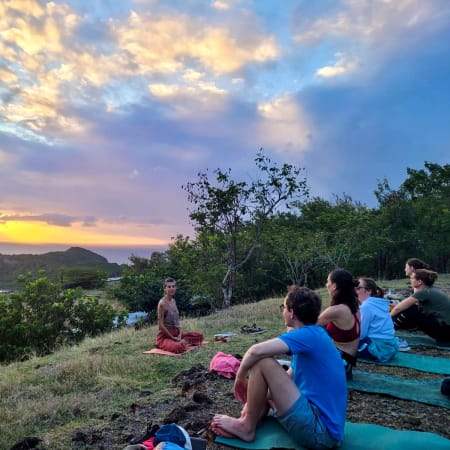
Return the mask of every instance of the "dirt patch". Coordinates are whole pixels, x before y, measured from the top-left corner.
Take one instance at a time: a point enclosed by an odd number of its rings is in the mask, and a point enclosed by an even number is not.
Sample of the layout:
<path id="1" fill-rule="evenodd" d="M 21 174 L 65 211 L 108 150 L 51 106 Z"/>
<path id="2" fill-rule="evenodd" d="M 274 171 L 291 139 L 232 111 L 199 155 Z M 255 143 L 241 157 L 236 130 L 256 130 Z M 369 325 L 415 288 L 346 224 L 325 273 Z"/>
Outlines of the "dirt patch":
<path id="1" fill-rule="evenodd" d="M 229 448 L 214 443 L 214 436 L 209 429 L 209 424 L 214 414 L 219 412 L 238 417 L 242 405 L 232 397 L 233 380 L 226 379 L 199 364 L 180 373 L 172 380 L 169 398 L 156 403 L 152 399 L 152 391 L 142 391 L 136 394 L 136 401 L 129 405 L 128 410 L 115 413 L 109 418 L 99 417 L 106 421 L 107 425 L 98 425 L 79 428 L 73 435 L 70 448 L 81 450 L 91 449 L 106 450 L 122 450 L 128 445 L 142 442 L 152 435 L 163 424 L 175 422 L 184 427 L 191 436 L 206 439 L 208 450 L 229 450 Z M 450 440 L 450 414 L 448 409 L 376 394 L 371 394 L 350 390 L 347 413 L 347 420 L 353 422 L 361 422 L 386 426 L 397 429 L 422 431 L 436 433 Z M 360 370 L 414 378 L 431 378 L 437 375 L 397 367 L 383 366 L 372 364 L 357 364 Z M 449 357 L 449 351 L 424 347 L 417 347 L 412 351 L 433 356 Z M 18 445 L 15 450 L 26 448 L 44 449 L 41 442 L 36 441 L 36 447 Z"/>
<path id="2" fill-rule="evenodd" d="M 207 447 L 213 450 L 222 450 L 228 448 L 214 443 L 214 436 L 209 429 L 209 424 L 214 414 L 220 412 L 235 416 L 239 415 L 241 404 L 232 398 L 233 381 L 223 378 L 199 364 L 177 375 L 172 381 L 173 398 L 156 404 L 151 402 L 151 397 L 148 392 L 142 392 L 137 400 L 129 407 L 129 411 L 115 414 L 107 427 L 89 427 L 78 430 L 73 437 L 73 448 L 80 449 L 92 448 L 101 449 L 122 449 L 128 444 L 142 442 L 157 427 L 167 423 L 175 422 L 181 425 L 194 437 L 200 437 L 208 440 Z M 450 429 L 449 410 L 444 408 L 411 401 L 402 400 L 383 395 L 363 393 L 350 389 L 347 416 L 348 421 L 376 424 L 398 429 L 433 432 L 450 439 Z M 401 368 L 368 364 L 361 364 L 358 369 L 387 374 L 425 378 L 436 377 L 436 375 Z M 448 357 L 448 350 L 418 348 L 417 353 Z"/>

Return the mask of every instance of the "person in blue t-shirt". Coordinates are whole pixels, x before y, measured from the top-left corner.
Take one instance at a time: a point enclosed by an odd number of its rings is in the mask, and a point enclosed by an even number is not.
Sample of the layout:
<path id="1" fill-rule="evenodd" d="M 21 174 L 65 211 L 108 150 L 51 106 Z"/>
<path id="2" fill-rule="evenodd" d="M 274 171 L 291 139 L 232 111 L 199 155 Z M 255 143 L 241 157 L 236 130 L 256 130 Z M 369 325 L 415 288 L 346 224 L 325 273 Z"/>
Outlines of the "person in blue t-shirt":
<path id="1" fill-rule="evenodd" d="M 212 419 L 211 428 L 214 433 L 223 437 L 236 437 L 248 442 L 254 441 L 257 424 L 267 415 L 270 406 L 274 411 L 274 416 L 279 422 L 299 444 L 311 449 L 324 449 L 338 446 L 343 437 L 347 402 L 346 377 L 340 354 L 326 331 L 316 324 L 321 308 L 321 299 L 315 292 L 305 287 L 291 286 L 283 303 L 280 307 L 286 326 L 290 331 L 270 340 L 255 344 L 247 350 L 236 375 L 234 386 L 234 396 L 244 404 L 239 419 L 217 413 Z M 281 354 L 292 354 L 292 364 L 287 372 L 274 357 Z"/>

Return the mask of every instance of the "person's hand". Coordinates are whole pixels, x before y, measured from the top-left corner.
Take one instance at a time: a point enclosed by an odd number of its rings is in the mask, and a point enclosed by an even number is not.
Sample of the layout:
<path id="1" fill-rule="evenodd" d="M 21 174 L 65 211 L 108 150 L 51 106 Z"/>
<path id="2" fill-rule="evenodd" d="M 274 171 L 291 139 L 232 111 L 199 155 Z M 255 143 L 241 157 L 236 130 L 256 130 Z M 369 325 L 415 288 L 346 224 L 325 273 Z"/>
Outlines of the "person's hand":
<path id="1" fill-rule="evenodd" d="M 235 398 L 245 404 L 247 401 L 247 390 L 248 382 L 247 378 L 236 378 L 234 386 L 234 394 Z"/>

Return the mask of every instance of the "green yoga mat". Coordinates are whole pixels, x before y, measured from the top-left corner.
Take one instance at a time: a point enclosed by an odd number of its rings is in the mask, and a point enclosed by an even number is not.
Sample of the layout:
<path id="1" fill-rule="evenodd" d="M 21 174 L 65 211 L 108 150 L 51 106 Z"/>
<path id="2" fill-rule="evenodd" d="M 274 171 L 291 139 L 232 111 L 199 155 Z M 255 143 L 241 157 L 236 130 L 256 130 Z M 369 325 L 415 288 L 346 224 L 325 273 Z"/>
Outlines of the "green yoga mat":
<path id="1" fill-rule="evenodd" d="M 347 385 L 349 389 L 365 392 L 389 395 L 399 398 L 442 407 L 450 409 L 450 397 L 443 395 L 440 391 L 441 385 L 443 378 L 422 380 L 415 380 L 396 377 L 392 376 L 353 370 L 353 379 L 348 381 Z"/>
<path id="2" fill-rule="evenodd" d="M 391 361 L 383 363 L 372 361 L 359 359 L 358 362 L 365 363 L 369 363 L 410 368 L 420 371 L 446 375 L 450 374 L 450 358 L 437 357 L 421 355 L 407 352 L 398 352 Z"/>
<path id="3" fill-rule="evenodd" d="M 421 450 L 425 449 L 442 450 L 450 450 L 450 440 L 438 435 L 432 433 L 413 431 L 402 431 L 376 425 L 346 422 L 344 437 L 340 450 Z M 291 439 L 288 433 L 280 426 L 276 420 L 272 418 L 268 418 L 257 428 L 255 441 L 248 443 L 239 439 L 216 437 L 215 442 L 228 446 L 238 448 L 256 450 L 263 450 L 275 448 L 293 449 L 300 450 L 304 448 Z"/>

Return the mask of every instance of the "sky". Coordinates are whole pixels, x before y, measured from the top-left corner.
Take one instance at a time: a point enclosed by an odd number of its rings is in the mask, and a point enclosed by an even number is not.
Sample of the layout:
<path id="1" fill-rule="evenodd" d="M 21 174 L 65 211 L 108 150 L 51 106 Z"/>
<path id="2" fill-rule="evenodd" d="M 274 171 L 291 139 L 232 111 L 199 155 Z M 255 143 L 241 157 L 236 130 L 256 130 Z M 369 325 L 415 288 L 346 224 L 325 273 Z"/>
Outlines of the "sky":
<path id="1" fill-rule="evenodd" d="M 377 206 L 374 190 L 385 177 L 395 189 L 407 178 L 406 168 L 423 169 L 425 161 L 448 165 L 450 158 L 450 4 L 449 0 L 252 0 L 55 0 L 0 0 L 0 254 L 37 253 L 79 246 L 99 252 L 111 262 L 125 263 L 131 254 L 148 258 L 153 250 L 164 250 L 176 235 L 195 237 L 189 218 L 190 205 L 182 186 L 197 180 L 199 172 L 230 169 L 234 179 L 248 180 L 255 176 L 255 156 L 260 148 L 277 164 L 289 163 L 303 168 L 311 194 L 329 200 L 345 194 L 371 207 Z"/>

